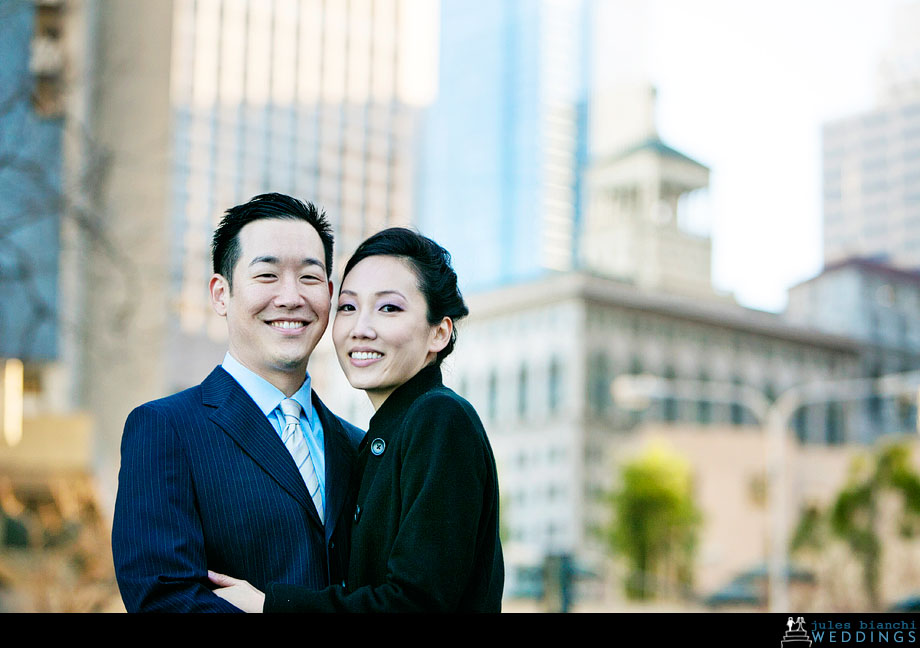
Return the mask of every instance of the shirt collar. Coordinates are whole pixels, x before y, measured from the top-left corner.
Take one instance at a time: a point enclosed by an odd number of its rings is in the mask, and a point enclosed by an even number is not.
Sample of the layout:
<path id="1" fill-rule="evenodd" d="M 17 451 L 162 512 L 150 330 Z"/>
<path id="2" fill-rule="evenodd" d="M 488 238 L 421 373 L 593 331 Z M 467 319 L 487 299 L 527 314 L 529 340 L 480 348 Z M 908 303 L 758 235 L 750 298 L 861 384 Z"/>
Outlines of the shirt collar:
<path id="1" fill-rule="evenodd" d="M 228 350 L 222 363 L 223 369 L 234 378 L 253 400 L 263 413 L 267 417 L 276 409 L 285 397 L 284 393 L 266 380 L 237 361 Z M 301 405 L 303 413 L 311 427 L 313 410 L 311 398 L 311 380 L 308 372 L 306 373 L 304 382 L 300 388 L 291 398 Z"/>

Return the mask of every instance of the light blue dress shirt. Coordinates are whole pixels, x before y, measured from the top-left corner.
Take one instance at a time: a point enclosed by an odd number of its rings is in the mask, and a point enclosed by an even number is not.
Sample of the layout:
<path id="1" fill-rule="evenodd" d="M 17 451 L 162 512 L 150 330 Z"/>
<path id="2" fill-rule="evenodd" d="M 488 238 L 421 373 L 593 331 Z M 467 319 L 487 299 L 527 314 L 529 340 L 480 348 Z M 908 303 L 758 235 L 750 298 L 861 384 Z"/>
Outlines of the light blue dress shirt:
<path id="1" fill-rule="evenodd" d="M 284 416 L 279 406 L 285 395 L 273 385 L 241 364 L 228 351 L 221 366 L 247 393 L 266 416 L 280 438 L 285 425 Z M 325 494 L 325 474 L 324 435 L 321 422 L 312 404 L 311 391 L 311 379 L 307 372 L 303 385 L 291 398 L 301 405 L 301 426 L 318 479 L 324 510 L 326 501 Z"/>

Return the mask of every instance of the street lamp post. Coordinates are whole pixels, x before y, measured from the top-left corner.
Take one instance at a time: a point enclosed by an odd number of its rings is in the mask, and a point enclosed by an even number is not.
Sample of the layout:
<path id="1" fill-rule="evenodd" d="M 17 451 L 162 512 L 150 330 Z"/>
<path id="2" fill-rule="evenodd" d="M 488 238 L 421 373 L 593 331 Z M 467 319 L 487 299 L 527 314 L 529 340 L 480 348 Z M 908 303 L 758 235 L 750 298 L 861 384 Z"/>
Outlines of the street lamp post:
<path id="1" fill-rule="evenodd" d="M 628 409 L 646 409 L 653 399 L 673 398 L 696 401 L 704 399 L 725 404 L 739 404 L 751 410 L 762 428 L 768 443 L 767 472 L 772 532 L 769 538 L 768 598 L 770 612 L 788 611 L 788 580 L 785 458 L 789 419 L 799 407 L 822 403 L 858 400 L 874 396 L 909 396 L 920 401 L 920 370 L 874 378 L 861 378 L 811 382 L 795 386 L 783 392 L 772 403 L 764 393 L 750 386 L 731 383 L 665 378 L 647 374 L 626 374 L 616 377 L 610 387 L 615 404 Z M 920 406 L 916 425 L 920 431 Z"/>

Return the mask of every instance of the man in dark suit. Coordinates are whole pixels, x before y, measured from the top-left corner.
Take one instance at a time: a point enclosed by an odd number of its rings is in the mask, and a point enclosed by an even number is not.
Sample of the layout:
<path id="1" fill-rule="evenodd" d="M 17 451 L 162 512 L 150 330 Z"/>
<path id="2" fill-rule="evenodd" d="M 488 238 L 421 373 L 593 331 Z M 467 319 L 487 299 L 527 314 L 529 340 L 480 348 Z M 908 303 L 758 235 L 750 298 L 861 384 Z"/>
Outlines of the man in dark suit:
<path id="1" fill-rule="evenodd" d="M 328 223 L 314 206 L 280 194 L 264 194 L 227 211 L 212 240 L 214 274 L 209 284 L 212 307 L 228 321 L 229 347 L 225 360 L 198 386 L 136 408 L 126 420 L 112 537 L 116 576 L 127 611 L 240 611 L 211 592 L 207 570 L 236 574 L 263 589 L 268 582 L 298 583 L 318 589 L 341 581 L 347 566 L 348 505 L 355 449 L 363 433 L 331 413 L 311 390 L 307 361 L 328 325 L 331 302 L 332 233 Z"/>

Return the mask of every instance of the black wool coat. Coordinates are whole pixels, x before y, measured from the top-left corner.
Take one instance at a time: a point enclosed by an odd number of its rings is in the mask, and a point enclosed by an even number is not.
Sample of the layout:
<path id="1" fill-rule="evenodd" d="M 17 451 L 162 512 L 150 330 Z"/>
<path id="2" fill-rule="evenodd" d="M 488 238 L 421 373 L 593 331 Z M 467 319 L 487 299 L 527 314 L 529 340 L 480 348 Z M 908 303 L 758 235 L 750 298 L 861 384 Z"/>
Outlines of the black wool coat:
<path id="1" fill-rule="evenodd" d="M 442 384 L 440 368 L 430 365 L 393 392 L 371 419 L 369 429 L 359 449 L 358 465 L 363 467 L 352 527 L 350 561 L 345 582 L 319 591 L 296 585 L 273 583 L 266 590 L 265 612 L 334 612 L 500 612 L 504 578 L 503 556 L 499 536 L 499 497 L 495 460 L 481 421 L 470 403 Z"/>

